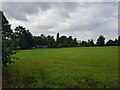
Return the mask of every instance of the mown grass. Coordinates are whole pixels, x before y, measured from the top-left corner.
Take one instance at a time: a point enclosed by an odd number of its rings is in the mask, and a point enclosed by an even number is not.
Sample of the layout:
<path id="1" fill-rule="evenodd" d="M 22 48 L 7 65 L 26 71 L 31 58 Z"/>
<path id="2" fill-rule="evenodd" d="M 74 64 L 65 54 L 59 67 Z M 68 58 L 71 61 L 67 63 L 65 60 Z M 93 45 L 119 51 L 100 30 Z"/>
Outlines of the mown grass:
<path id="1" fill-rule="evenodd" d="M 118 48 L 117 46 L 115 47 L 86 47 L 66 48 L 43 49 L 25 50 L 19 50 L 15 56 L 19 58 L 20 59 L 14 63 L 16 64 L 12 64 L 7 67 L 3 72 L 3 88 L 69 88 L 117 88 L 118 86 Z"/>

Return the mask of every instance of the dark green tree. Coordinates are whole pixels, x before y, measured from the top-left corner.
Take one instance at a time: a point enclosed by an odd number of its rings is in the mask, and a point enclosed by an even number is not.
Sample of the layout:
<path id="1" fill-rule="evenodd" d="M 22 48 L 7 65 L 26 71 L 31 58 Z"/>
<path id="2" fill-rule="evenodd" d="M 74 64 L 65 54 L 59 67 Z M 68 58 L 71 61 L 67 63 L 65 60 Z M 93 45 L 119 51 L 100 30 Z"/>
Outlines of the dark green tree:
<path id="1" fill-rule="evenodd" d="M 74 38 L 73 43 L 73 44 L 75 47 L 78 46 L 77 38 Z"/>
<path id="2" fill-rule="evenodd" d="M 105 40 L 104 36 L 100 35 L 98 39 L 97 40 L 97 45 L 100 46 L 104 46 L 105 44 Z"/>
<path id="3" fill-rule="evenodd" d="M 56 42 L 55 46 L 58 47 L 60 46 L 58 46 L 60 42 L 59 41 L 60 36 L 58 32 L 56 38 Z"/>
<path id="4" fill-rule="evenodd" d="M 65 36 L 61 36 L 59 39 L 59 44 L 58 45 L 61 43 L 63 47 L 67 47 L 68 46 L 67 37 Z"/>
<path id="5" fill-rule="evenodd" d="M 92 46 L 94 46 L 94 43 L 93 39 L 91 39 L 90 44 Z"/>
<path id="6" fill-rule="evenodd" d="M 43 34 L 41 34 L 40 39 L 39 43 L 40 41 L 40 45 L 48 45 L 47 37 Z"/>
<path id="7" fill-rule="evenodd" d="M 48 35 L 47 37 L 43 34 L 39 35 L 41 36 L 35 36 L 33 37 L 34 43 L 34 47 L 36 47 L 36 45 L 39 46 L 44 46 L 45 45 L 49 47 L 50 48 L 51 48 L 55 47 L 56 43 L 54 37 L 55 36 L 52 36 Z"/>
<path id="8" fill-rule="evenodd" d="M 2 21 L 2 25 L 1 26 L 3 27 L 0 27 L 2 31 L 2 63 L 3 67 L 6 66 L 11 63 L 15 63 L 13 61 L 13 59 L 18 59 L 12 56 L 12 55 L 16 53 L 17 48 L 16 41 L 13 37 L 13 32 L 11 28 L 11 26 L 6 18 L 2 12 L 0 10 L 0 14 L 2 15 L 2 18 L 0 18 L 1 20 L 0 21 Z"/>
<path id="9" fill-rule="evenodd" d="M 73 47 L 74 45 L 73 39 L 72 36 L 69 36 L 68 39 L 68 47 Z"/>
<path id="10" fill-rule="evenodd" d="M 2 34 L 8 33 L 9 31 L 10 34 L 13 33 L 12 28 L 11 30 L 11 25 L 9 23 L 7 19 L 4 15 L 2 11 L 0 11 L 0 15 L 3 17 L 0 18 L 2 22 L 2 28 L 1 26 L 2 30 Z"/>
<path id="11" fill-rule="evenodd" d="M 88 47 L 92 46 L 91 45 L 91 43 L 90 39 L 89 39 L 86 45 Z"/>
<path id="12" fill-rule="evenodd" d="M 114 44 L 116 46 L 118 46 L 118 41 L 119 40 L 115 39 Z"/>
<path id="13" fill-rule="evenodd" d="M 82 41 L 81 44 L 81 46 L 85 47 L 83 46 L 88 46 L 86 41 Z"/>
<path id="14" fill-rule="evenodd" d="M 108 46 L 114 46 L 115 44 L 116 43 L 112 40 L 110 40 L 105 44 Z"/>
<path id="15" fill-rule="evenodd" d="M 92 38 L 91 41 L 89 38 L 87 45 L 88 47 L 93 46 L 94 46 L 94 42 Z"/>
<path id="16" fill-rule="evenodd" d="M 57 39 L 56 39 L 58 42 L 59 38 L 59 33 L 57 33 Z"/>
<path id="17" fill-rule="evenodd" d="M 54 36 L 52 36 L 48 35 L 47 38 L 48 46 L 51 48 L 55 47 L 55 41 Z"/>
<path id="18" fill-rule="evenodd" d="M 23 26 L 19 26 L 15 28 L 14 39 L 15 37 L 18 41 L 17 44 L 20 48 L 21 49 L 31 49 L 33 46 L 33 38 L 32 34 L 28 31 L 30 30 L 26 30 Z"/>

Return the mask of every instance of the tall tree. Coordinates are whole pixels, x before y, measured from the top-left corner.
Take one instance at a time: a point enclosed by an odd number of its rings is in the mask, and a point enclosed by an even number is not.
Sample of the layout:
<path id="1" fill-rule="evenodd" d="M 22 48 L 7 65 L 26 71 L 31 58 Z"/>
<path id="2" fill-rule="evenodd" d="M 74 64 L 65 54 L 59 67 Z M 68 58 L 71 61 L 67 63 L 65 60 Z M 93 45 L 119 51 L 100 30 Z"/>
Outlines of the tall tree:
<path id="1" fill-rule="evenodd" d="M 60 44 L 59 40 L 60 36 L 58 32 L 56 38 L 56 45 L 54 46 L 59 47 L 58 45 Z"/>
<path id="2" fill-rule="evenodd" d="M 59 33 L 57 33 L 57 39 L 56 39 L 58 42 L 59 38 Z"/>
<path id="3" fill-rule="evenodd" d="M 98 39 L 97 40 L 97 45 L 100 46 L 104 46 L 105 44 L 105 40 L 104 36 L 100 35 Z"/>
<path id="4" fill-rule="evenodd" d="M 30 30 L 26 30 L 23 26 L 19 26 L 15 28 L 14 39 L 15 37 L 18 41 L 17 45 L 18 44 L 19 47 L 20 45 L 20 49 L 31 49 L 33 46 L 33 39 L 32 34 L 28 31 Z"/>
<path id="5" fill-rule="evenodd" d="M 9 65 L 7 64 L 13 63 L 13 59 L 17 59 L 16 58 L 12 56 L 12 55 L 16 53 L 17 46 L 16 45 L 16 41 L 13 37 L 12 39 L 13 33 L 13 32 L 10 26 L 11 26 L 6 18 L 3 13 L 3 12 L 0 11 L 0 13 L 2 16 L 2 18 L 0 18 L 1 20 L 0 21 L 2 21 L 2 27 L 0 27 L 2 30 L 2 63 L 3 67 Z"/>
<path id="6" fill-rule="evenodd" d="M 1 19 L 2 23 L 2 34 L 9 33 L 7 32 L 12 33 L 13 32 L 11 28 L 11 25 L 10 25 L 8 20 L 7 19 L 4 15 L 2 11 L 0 11 L 0 13 L 2 17 L 1 16 L 2 21 Z"/>

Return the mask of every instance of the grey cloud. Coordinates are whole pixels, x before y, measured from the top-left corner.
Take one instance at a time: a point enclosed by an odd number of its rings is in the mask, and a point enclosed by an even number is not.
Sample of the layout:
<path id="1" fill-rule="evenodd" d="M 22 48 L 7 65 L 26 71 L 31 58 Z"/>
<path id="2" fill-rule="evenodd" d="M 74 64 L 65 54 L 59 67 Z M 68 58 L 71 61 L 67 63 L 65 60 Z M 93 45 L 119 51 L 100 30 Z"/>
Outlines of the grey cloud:
<path id="1" fill-rule="evenodd" d="M 4 2 L 3 5 L 2 9 L 5 13 L 5 14 L 11 18 L 13 18 L 17 20 L 19 20 L 28 21 L 27 16 L 28 15 L 33 15 L 39 13 L 39 8 L 42 10 L 47 10 L 45 9 L 49 8 L 49 4 L 43 3 L 45 2 L 40 3 L 34 2 L 23 2 L 25 3 L 19 2 Z"/>
<path id="2" fill-rule="evenodd" d="M 18 24 L 23 25 L 27 28 L 35 35 L 40 35 L 41 33 L 48 34 L 57 35 L 55 34 L 59 32 L 61 34 L 70 35 L 79 39 L 83 40 L 85 39 L 86 40 L 89 38 L 93 39 L 97 38 L 101 34 L 106 36 L 108 38 L 116 38 L 117 36 L 117 15 L 118 17 L 117 8 L 117 3 L 106 3 L 90 2 L 86 3 L 76 2 L 41 2 L 37 3 L 31 2 L 27 3 L 23 2 L 25 3 L 4 3 L 3 6 L 3 10 L 13 25 L 14 27 Z M 29 18 L 26 17 L 29 16 L 33 16 Z M 13 17 L 16 20 L 12 20 Z"/>
<path id="3" fill-rule="evenodd" d="M 3 5 L 2 9 L 5 13 L 5 14 L 11 18 L 13 18 L 17 20 L 29 21 L 28 20 L 26 16 L 29 15 L 34 15 L 32 14 L 37 15 L 35 14 L 39 13 L 39 9 L 44 12 L 46 10 L 52 8 L 57 8 L 59 7 L 68 9 L 66 10 L 69 11 L 74 11 L 79 5 L 78 3 L 74 2 L 73 3 L 67 2 L 64 3 L 60 2 L 52 2 L 54 3 L 50 2 L 49 3 L 43 2 L 4 2 Z M 67 11 L 66 13 L 64 12 L 62 13 L 60 13 L 67 16 L 68 17 Z"/>
<path id="4" fill-rule="evenodd" d="M 53 28 L 53 26 L 51 25 L 40 25 L 35 27 L 38 29 L 45 30 L 46 30 L 46 31 L 51 28 Z"/>
<path id="5" fill-rule="evenodd" d="M 37 14 L 39 11 L 37 6 L 36 3 L 28 3 L 14 2 L 5 2 L 7 3 L 3 3 L 3 8 L 2 8 L 6 15 L 10 17 L 11 18 L 15 18 L 13 19 L 19 20 L 28 21 L 28 18 L 27 20 L 26 15 Z"/>

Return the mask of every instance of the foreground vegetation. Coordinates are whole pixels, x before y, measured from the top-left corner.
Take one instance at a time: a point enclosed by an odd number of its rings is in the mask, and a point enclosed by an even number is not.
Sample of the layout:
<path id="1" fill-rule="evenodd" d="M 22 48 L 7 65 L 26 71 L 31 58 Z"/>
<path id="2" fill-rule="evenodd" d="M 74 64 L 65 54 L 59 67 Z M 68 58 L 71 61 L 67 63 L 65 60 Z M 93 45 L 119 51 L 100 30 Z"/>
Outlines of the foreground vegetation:
<path id="1" fill-rule="evenodd" d="M 5 68 L 5 70 L 3 70 L 3 88 L 44 88 L 42 87 L 51 88 L 64 88 L 68 87 L 75 88 L 92 88 L 90 87 L 97 88 L 111 88 L 118 87 L 118 48 L 117 46 L 115 47 L 86 47 L 66 48 L 43 49 L 25 50 L 19 50 L 15 57 L 19 58 L 19 60 Z"/>

